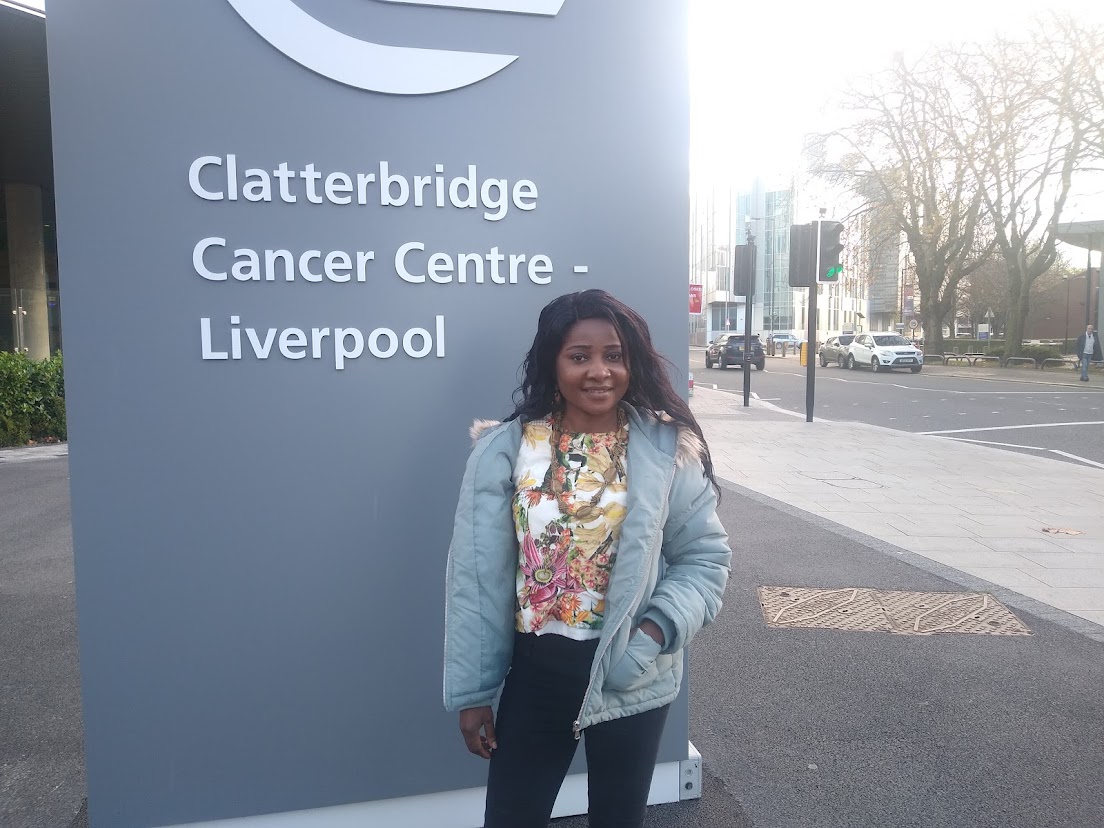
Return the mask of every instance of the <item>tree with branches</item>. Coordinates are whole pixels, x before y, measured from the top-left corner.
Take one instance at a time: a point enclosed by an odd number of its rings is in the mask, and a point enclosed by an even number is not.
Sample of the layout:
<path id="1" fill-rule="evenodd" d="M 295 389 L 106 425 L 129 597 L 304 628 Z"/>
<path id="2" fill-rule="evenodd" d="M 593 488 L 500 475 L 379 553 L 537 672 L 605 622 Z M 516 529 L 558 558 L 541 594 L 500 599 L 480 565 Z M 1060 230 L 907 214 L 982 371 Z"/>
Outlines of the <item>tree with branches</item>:
<path id="1" fill-rule="evenodd" d="M 994 244 L 986 229 L 985 195 L 972 172 L 979 161 L 964 153 L 945 127 L 955 110 L 954 93 L 939 61 L 928 55 L 910 66 L 900 56 L 893 68 L 851 88 L 842 104 L 852 121 L 838 130 L 812 137 L 810 147 L 812 172 L 833 184 L 843 186 L 856 196 L 861 206 L 857 212 L 892 216 L 893 229 L 905 239 L 917 282 L 927 347 L 937 353 L 943 350 L 943 321 L 954 311 L 959 284 L 986 259 Z"/>
<path id="2" fill-rule="evenodd" d="M 1008 284 L 1007 356 L 1020 354 L 1033 282 L 1056 262 L 1059 224 L 1071 190 L 1074 173 L 1087 154 L 1086 123 L 1077 114 L 1078 87 L 1085 81 L 1078 67 L 1076 50 L 1054 38 L 1053 30 L 1046 30 L 1029 43 L 998 39 L 988 44 L 944 52 L 946 69 L 964 93 L 952 99 L 952 106 L 940 113 L 944 120 L 939 129 L 954 142 L 956 153 L 967 162 L 1006 269 Z"/>

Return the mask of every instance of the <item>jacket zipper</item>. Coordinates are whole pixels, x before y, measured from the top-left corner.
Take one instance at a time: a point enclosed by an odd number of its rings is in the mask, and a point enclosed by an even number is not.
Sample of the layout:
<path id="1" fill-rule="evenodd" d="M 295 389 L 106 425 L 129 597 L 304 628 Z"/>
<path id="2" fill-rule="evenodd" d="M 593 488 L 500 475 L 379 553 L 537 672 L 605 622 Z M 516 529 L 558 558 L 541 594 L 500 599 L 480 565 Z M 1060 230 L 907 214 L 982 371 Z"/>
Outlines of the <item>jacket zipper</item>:
<path id="1" fill-rule="evenodd" d="M 449 633 L 449 612 L 450 608 L 449 595 L 449 583 L 453 561 L 453 553 L 452 544 L 450 543 L 447 557 L 446 570 L 445 599 L 445 631 L 443 653 L 442 686 L 442 694 L 445 705 L 449 703 L 448 692 L 448 659 L 450 634 Z"/>
<path id="2" fill-rule="evenodd" d="M 591 678 L 583 697 L 581 707 L 576 719 L 573 723 L 573 733 L 576 741 L 580 741 L 582 732 L 581 719 L 594 684 L 594 674 L 592 670 Z M 632 607 L 638 604 L 646 583 L 646 578 L 642 577 L 639 591 L 633 597 L 625 614 L 618 622 L 617 627 L 624 623 L 629 617 Z M 597 664 L 608 649 L 613 636 L 611 634 L 602 650 L 594 657 Z M 670 490 L 673 477 L 673 472 L 668 481 L 666 497 L 670 497 Z M 649 556 L 646 563 L 650 564 L 652 552 L 649 548 Z M 650 546 L 654 546 L 655 533 L 653 534 Z M 671 469 L 672 473 L 676 467 L 672 465 Z M 657 528 L 656 533 L 662 530 Z"/>

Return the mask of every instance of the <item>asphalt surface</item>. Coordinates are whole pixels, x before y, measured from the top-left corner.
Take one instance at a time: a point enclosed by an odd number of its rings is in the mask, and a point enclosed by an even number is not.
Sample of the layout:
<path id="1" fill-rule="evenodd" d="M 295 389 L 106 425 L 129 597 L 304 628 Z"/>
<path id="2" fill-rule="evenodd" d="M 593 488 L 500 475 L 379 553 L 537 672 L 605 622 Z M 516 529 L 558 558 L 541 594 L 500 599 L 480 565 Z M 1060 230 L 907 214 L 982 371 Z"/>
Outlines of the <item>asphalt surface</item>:
<path id="1" fill-rule="evenodd" d="M 992 377 L 963 377 L 939 365 L 927 365 L 919 375 L 903 370 L 875 374 L 867 369 L 851 371 L 833 366 L 822 368 L 818 364 L 815 373 L 814 417 L 828 420 L 861 422 L 916 433 L 936 433 L 949 439 L 980 441 L 1006 450 L 1045 455 L 1066 461 L 1104 466 L 1104 374 L 1093 372 L 1090 384 L 1079 384 L 1073 371 L 1066 377 L 1049 372 L 1045 381 L 1029 370 L 1009 370 L 1007 379 Z M 806 376 L 796 357 L 767 358 L 765 371 L 752 370 L 752 390 L 760 399 L 794 413 L 805 414 Z M 743 381 L 741 369 L 705 369 L 703 350 L 690 351 L 690 368 L 697 382 L 742 394 Z"/>
<path id="2" fill-rule="evenodd" d="M 1104 825 L 1104 771 L 1099 746 L 1104 743 L 1104 645 L 1019 609 L 1015 613 L 1035 632 L 1031 637 L 950 635 L 913 637 L 872 633 L 771 629 L 765 625 L 755 592 L 758 586 L 865 587 L 956 592 L 979 584 L 959 573 L 741 488 L 727 486 L 719 512 L 737 552 L 724 612 L 702 635 L 691 652 L 691 738 L 704 756 L 703 800 L 651 808 L 648 826 L 812 827 L 1075 828 Z M 76 828 L 82 824 L 83 781 L 65 459 L 0 466 L 0 595 L 0 688 L 0 824 L 6 828 Z M 556 820 L 556 828 L 583 828 L 585 818 Z"/>
<path id="3" fill-rule="evenodd" d="M 77 655 L 72 551 L 69 518 L 67 459 L 59 458 L 0 466 L 0 744 L 0 825 L 4 828 L 66 828 L 80 807 L 85 789 Z"/>

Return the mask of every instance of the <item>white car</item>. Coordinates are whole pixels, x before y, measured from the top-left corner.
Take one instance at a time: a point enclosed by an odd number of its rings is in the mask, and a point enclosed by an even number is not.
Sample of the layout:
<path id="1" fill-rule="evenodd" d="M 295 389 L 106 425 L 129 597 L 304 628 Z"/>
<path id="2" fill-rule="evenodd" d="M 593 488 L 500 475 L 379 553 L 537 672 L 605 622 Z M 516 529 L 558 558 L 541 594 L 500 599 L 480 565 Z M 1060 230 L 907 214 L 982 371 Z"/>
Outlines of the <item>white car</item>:
<path id="1" fill-rule="evenodd" d="M 923 366 L 923 352 L 917 348 L 906 338 L 897 333 L 886 332 L 884 333 L 866 333 L 857 335 L 848 348 L 846 367 L 852 370 L 861 366 L 869 366 L 874 372 L 887 371 L 897 368 L 908 368 L 914 373 L 919 373 Z"/>

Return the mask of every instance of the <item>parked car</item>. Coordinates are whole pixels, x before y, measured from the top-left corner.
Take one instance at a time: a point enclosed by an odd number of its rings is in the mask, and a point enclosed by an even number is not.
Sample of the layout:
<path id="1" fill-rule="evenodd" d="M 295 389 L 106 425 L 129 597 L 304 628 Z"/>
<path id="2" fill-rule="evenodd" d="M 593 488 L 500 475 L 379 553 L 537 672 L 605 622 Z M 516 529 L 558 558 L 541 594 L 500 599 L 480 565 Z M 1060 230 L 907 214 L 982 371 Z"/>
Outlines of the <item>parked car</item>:
<path id="1" fill-rule="evenodd" d="M 920 373 L 923 365 L 923 352 L 902 335 L 891 332 L 858 334 L 847 349 L 846 367 L 854 369 L 860 366 L 870 366 L 874 372 L 886 371 L 898 368 L 908 368 L 914 373 Z"/>
<path id="2" fill-rule="evenodd" d="M 844 334 L 837 336 L 829 337 L 819 348 L 819 358 L 821 367 L 826 367 L 830 363 L 834 363 L 842 369 L 845 365 L 848 351 L 848 347 L 855 338 L 855 334 Z"/>
<path id="3" fill-rule="evenodd" d="M 801 342 L 806 341 L 798 337 L 791 333 L 776 332 L 769 335 L 769 342 L 773 343 L 776 352 L 780 352 L 782 345 L 785 344 L 788 352 L 798 352 Z"/>
<path id="4" fill-rule="evenodd" d="M 726 368 L 732 365 L 742 366 L 744 358 L 743 352 L 745 335 L 741 333 L 729 332 L 718 335 L 708 346 L 705 361 L 707 368 L 712 368 L 716 365 L 721 368 Z M 751 335 L 751 362 L 761 372 L 765 367 L 765 356 L 759 335 Z"/>

